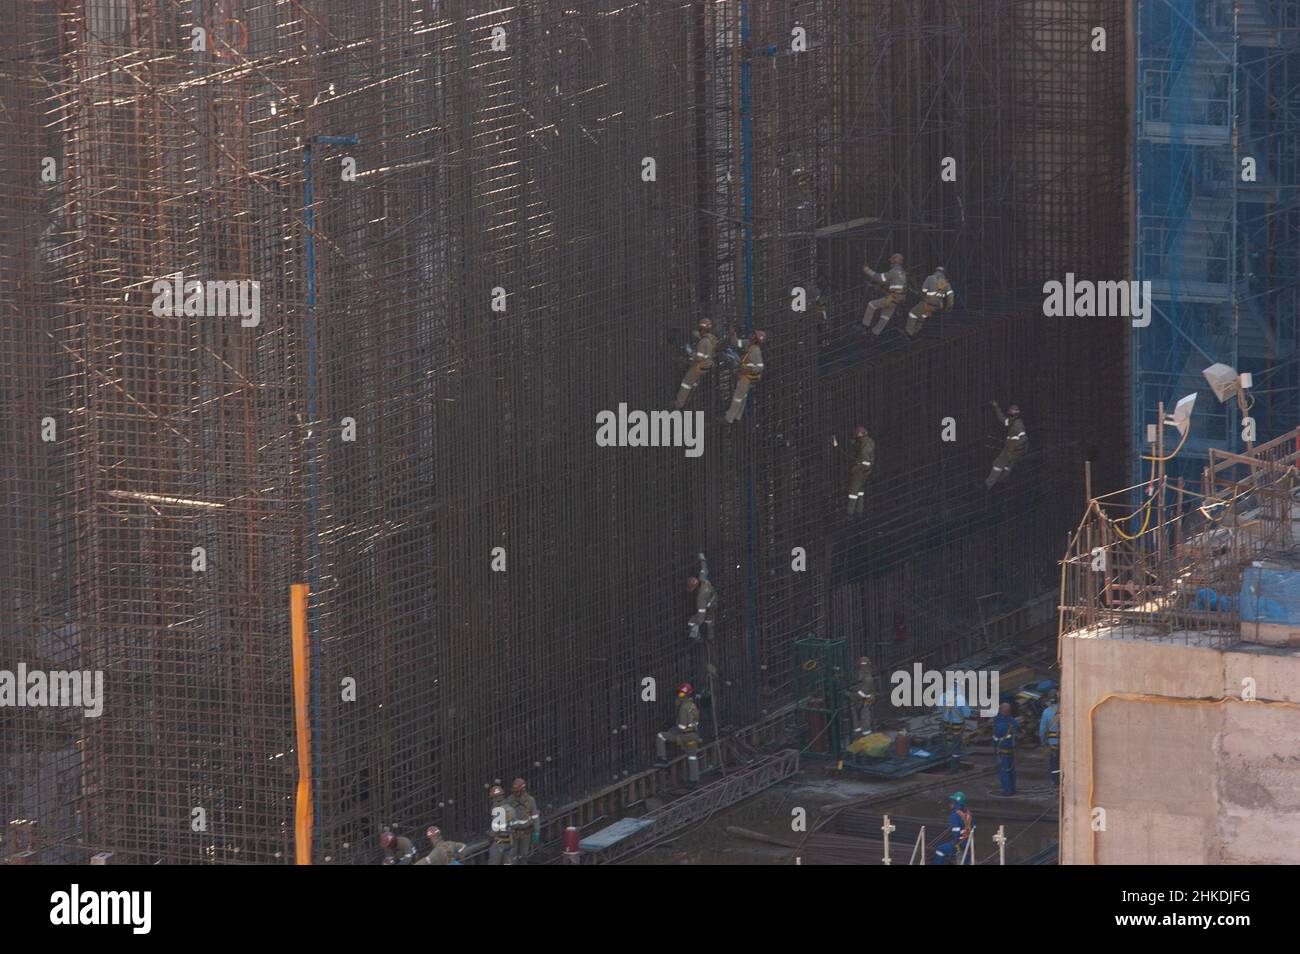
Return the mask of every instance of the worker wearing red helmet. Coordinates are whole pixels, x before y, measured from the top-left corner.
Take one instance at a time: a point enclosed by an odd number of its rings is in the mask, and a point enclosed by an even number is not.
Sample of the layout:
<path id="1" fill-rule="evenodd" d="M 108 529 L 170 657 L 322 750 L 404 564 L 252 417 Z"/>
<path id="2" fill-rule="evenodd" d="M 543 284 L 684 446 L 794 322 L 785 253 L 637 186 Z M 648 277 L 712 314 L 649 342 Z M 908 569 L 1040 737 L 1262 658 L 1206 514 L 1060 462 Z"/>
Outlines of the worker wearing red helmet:
<path id="1" fill-rule="evenodd" d="M 668 763 L 667 746 L 670 741 L 687 752 L 687 766 L 688 778 L 692 783 L 698 782 L 700 774 L 698 757 L 700 714 L 698 706 L 694 699 L 693 686 L 689 683 L 682 683 L 677 690 L 677 716 L 675 726 L 656 735 L 656 752 L 658 759 L 657 766 L 666 767 Z"/>
<path id="2" fill-rule="evenodd" d="M 725 416 L 726 423 L 735 423 L 743 414 L 751 387 L 760 380 L 764 369 L 763 357 L 761 347 L 766 341 L 765 331 L 757 330 L 748 338 L 742 338 L 733 331 L 732 338 L 732 347 L 739 356 L 737 360 L 738 366 L 737 379 L 730 406 Z"/>
<path id="3" fill-rule="evenodd" d="M 385 830 L 380 837 L 380 843 L 385 853 L 382 863 L 386 865 L 411 865 L 415 858 L 416 850 L 411 840 L 403 836 L 397 836 L 393 832 Z"/>
<path id="4" fill-rule="evenodd" d="M 1015 462 L 1027 450 L 1027 433 L 1020 415 L 1020 408 L 1013 403 L 1004 414 L 999 404 L 995 401 L 991 403 L 999 419 L 1007 429 L 1003 449 L 994 462 L 990 473 L 986 479 L 986 487 L 990 489 L 1009 474 Z"/>
<path id="5" fill-rule="evenodd" d="M 700 640 L 700 627 L 707 624 L 709 638 L 712 639 L 713 631 L 712 609 L 716 598 L 716 591 L 710 580 L 707 562 L 703 553 L 697 554 L 699 562 L 698 576 L 687 577 L 687 592 L 695 595 L 695 611 L 688 621 L 688 637 L 693 640 Z"/>
<path id="6" fill-rule="evenodd" d="M 885 287 L 885 295 L 868 303 L 862 319 L 863 326 L 870 329 L 877 336 L 881 334 L 894 313 L 897 306 L 903 303 L 907 284 L 907 276 L 903 266 L 903 256 L 899 253 L 893 253 L 889 259 L 890 268 L 884 273 L 878 273 L 865 264 L 862 269 L 871 281 Z M 873 326 L 872 321 L 878 311 L 880 315 L 879 321 Z"/>
<path id="7" fill-rule="evenodd" d="M 499 785 L 493 785 L 489 790 L 488 795 L 491 803 L 489 836 L 490 844 L 488 859 L 488 865 L 509 865 L 513 863 L 513 835 L 515 816 L 512 808 L 508 802 L 503 788 Z"/>
<path id="8" fill-rule="evenodd" d="M 694 390 L 714 364 L 714 355 L 717 344 L 717 338 L 711 331 L 711 322 L 707 319 L 701 319 L 698 323 L 693 346 L 687 346 L 687 351 L 690 356 L 690 365 L 681 383 L 674 405 L 677 410 L 684 409 Z"/>
<path id="9" fill-rule="evenodd" d="M 854 430 L 853 463 L 851 468 L 848 495 L 848 511 L 850 515 L 863 513 L 866 481 L 874 473 L 875 453 L 875 444 L 865 427 L 859 426 Z"/>
<path id="10" fill-rule="evenodd" d="M 535 798 L 527 792 L 525 780 L 517 777 L 513 782 L 509 804 L 514 815 L 513 826 L 513 864 L 525 864 L 534 847 L 540 844 L 541 839 L 540 816 Z"/>
<path id="11" fill-rule="evenodd" d="M 431 865 L 444 866 L 451 865 L 459 856 L 465 847 L 464 843 L 450 841 L 443 839 L 439 828 L 435 826 L 429 826 L 425 831 L 431 845 L 431 851 L 413 864 L 418 865 Z"/>

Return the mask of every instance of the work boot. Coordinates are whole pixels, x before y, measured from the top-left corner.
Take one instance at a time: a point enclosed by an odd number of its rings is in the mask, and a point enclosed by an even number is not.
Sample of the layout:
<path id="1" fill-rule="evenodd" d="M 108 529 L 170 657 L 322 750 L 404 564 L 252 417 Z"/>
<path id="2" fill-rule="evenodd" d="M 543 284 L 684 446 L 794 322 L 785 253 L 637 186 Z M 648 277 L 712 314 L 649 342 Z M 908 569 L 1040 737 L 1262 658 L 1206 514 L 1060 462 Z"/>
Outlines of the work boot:
<path id="1" fill-rule="evenodd" d="M 656 735 L 656 753 L 657 759 L 654 766 L 660 768 L 667 767 L 668 761 L 666 747 L 666 740 L 661 732 Z"/>

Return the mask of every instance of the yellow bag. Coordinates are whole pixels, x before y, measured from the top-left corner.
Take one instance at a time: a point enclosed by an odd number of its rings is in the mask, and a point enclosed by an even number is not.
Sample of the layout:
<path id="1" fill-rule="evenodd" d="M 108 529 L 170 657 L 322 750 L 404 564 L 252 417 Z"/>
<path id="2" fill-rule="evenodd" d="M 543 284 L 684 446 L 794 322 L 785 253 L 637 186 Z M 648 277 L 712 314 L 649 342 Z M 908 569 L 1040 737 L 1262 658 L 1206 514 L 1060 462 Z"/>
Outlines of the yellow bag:
<path id="1" fill-rule="evenodd" d="M 856 755 L 863 755 L 873 758 L 879 758 L 887 755 L 892 748 L 893 742 L 889 735 L 879 732 L 874 732 L 861 737 L 850 744 L 849 751 Z"/>

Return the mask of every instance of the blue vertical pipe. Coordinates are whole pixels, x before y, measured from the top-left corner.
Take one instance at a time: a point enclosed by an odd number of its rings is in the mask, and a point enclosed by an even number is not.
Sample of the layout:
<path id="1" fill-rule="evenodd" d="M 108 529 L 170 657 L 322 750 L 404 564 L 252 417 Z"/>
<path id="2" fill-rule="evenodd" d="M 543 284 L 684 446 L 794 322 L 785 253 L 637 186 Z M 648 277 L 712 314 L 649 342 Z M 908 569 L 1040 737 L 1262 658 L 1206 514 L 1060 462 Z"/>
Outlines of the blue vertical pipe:
<path id="1" fill-rule="evenodd" d="M 741 96 L 742 142 L 743 245 L 745 300 L 745 330 L 748 337 L 754 328 L 753 301 L 753 205 L 751 91 L 751 72 L 749 42 L 749 0 L 741 0 Z M 752 461 L 747 461 L 745 469 L 747 541 L 746 546 L 747 576 L 747 637 L 751 668 L 751 702 L 757 708 L 759 700 L 759 665 L 756 626 L 757 604 L 757 582 L 755 552 L 756 506 Z M 750 414 L 755 413 L 751 404 Z"/>
<path id="2" fill-rule="evenodd" d="M 324 144 L 357 145 L 356 136 L 317 136 L 307 138 L 304 144 L 304 188 L 306 239 L 306 302 L 308 451 L 310 492 L 311 548 L 309 568 L 310 584 L 308 627 L 310 650 L 310 692 L 312 731 L 311 771 L 313 792 L 319 792 L 320 722 L 321 677 L 319 627 L 320 606 L 319 597 L 319 462 L 317 446 L 317 390 L 318 336 L 315 309 L 314 195 L 313 180 L 313 145 L 318 142 Z M 320 797 L 313 798 L 313 831 L 319 831 Z"/>

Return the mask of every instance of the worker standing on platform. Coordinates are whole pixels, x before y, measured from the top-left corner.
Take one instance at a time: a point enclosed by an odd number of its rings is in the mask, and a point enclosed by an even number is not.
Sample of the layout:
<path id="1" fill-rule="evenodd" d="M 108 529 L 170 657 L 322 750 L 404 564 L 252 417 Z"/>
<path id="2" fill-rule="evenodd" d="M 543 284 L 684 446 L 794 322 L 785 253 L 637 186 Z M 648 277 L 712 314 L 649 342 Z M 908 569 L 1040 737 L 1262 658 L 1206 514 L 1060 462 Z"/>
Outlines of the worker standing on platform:
<path id="1" fill-rule="evenodd" d="M 1007 427 L 1004 448 L 995 460 L 991 471 L 985 482 L 987 488 L 991 488 L 1008 474 L 1015 462 L 1027 450 L 1027 433 L 1020 415 L 1020 408 L 1013 403 L 1004 414 L 998 402 L 991 402 L 999 420 Z"/>
<path id="2" fill-rule="evenodd" d="M 385 852 L 384 858 L 382 863 L 386 865 L 411 865 L 415 858 L 416 850 L 411 840 L 403 836 L 397 836 L 390 831 L 384 831 L 380 837 L 380 843 Z"/>
<path id="3" fill-rule="evenodd" d="M 707 319 L 701 319 L 698 324 L 693 346 L 687 345 L 687 352 L 690 356 L 690 365 L 681 383 L 674 405 L 677 410 L 684 409 L 695 388 L 714 365 L 714 355 L 717 344 L 717 337 L 711 333 L 711 322 Z"/>
<path id="4" fill-rule="evenodd" d="M 465 847 L 463 843 L 447 841 L 441 838 L 440 828 L 432 825 L 425 831 L 431 845 L 431 851 L 425 856 L 414 862 L 415 865 L 429 865 L 446 866 L 451 864 Z"/>
<path id="5" fill-rule="evenodd" d="M 689 683 L 683 683 L 677 689 L 677 710 L 676 723 L 673 728 L 658 733 L 656 737 L 656 749 L 659 767 L 666 767 L 668 763 L 667 745 L 670 741 L 687 752 L 687 762 L 688 778 L 692 783 L 698 782 L 700 775 L 698 755 L 700 716 L 699 708 L 694 698 L 693 686 Z"/>
<path id="6" fill-rule="evenodd" d="M 903 255 L 896 253 L 889 257 L 890 268 L 884 273 L 878 273 L 864 263 L 863 270 L 870 280 L 878 283 L 885 288 L 885 295 L 868 303 L 862 319 L 863 327 L 871 330 L 874 335 L 880 335 L 893 315 L 896 307 L 904 301 L 907 280 L 907 276 L 903 266 Z M 872 320 L 878 311 L 881 319 L 872 327 Z"/>
<path id="7" fill-rule="evenodd" d="M 698 575 L 687 578 L 687 591 L 695 595 L 696 610 L 688 622 L 688 635 L 690 639 L 699 641 L 700 637 L 700 627 L 707 624 L 709 640 L 713 639 L 713 623 L 712 610 L 716 596 L 716 592 L 709 578 L 708 566 L 704 554 L 700 552 L 697 556 L 700 564 Z"/>
<path id="8" fill-rule="evenodd" d="M 504 791 L 500 785 L 493 785 L 488 792 L 491 804 L 489 837 L 490 845 L 488 860 L 488 865 L 511 865 L 513 861 L 513 847 L 514 815 L 513 810 L 508 802 Z"/>
<path id="9" fill-rule="evenodd" d="M 1011 703 L 1004 702 L 1000 705 L 998 714 L 995 718 L 992 735 L 994 751 L 997 757 L 999 777 L 1003 796 L 1010 797 L 1016 795 L 1015 737 L 1018 726 L 1017 721 L 1012 714 Z"/>
<path id="10" fill-rule="evenodd" d="M 864 655 L 858 660 L 856 684 L 847 693 L 850 699 L 850 710 L 854 740 L 871 732 L 874 720 L 875 682 L 870 659 Z"/>
<path id="11" fill-rule="evenodd" d="M 963 855 L 970 840 L 974 829 L 973 815 L 966 806 L 964 792 L 954 792 L 949 799 L 949 832 L 947 837 L 935 847 L 935 864 L 963 864 Z M 968 862 L 974 864 L 973 856 Z"/>
<path id="12" fill-rule="evenodd" d="M 854 447 L 848 494 L 848 511 L 850 515 L 863 513 L 866 481 L 873 474 L 875 459 L 875 442 L 869 435 L 865 427 L 859 426 L 854 433 Z"/>
<path id="13" fill-rule="evenodd" d="M 1038 730 L 1040 742 L 1048 747 L 1049 755 L 1050 778 L 1054 789 L 1059 789 L 1060 781 L 1060 760 L 1059 701 L 1053 692 L 1048 697 L 1047 704 L 1040 718 Z"/>
<path id="14" fill-rule="evenodd" d="M 731 340 L 734 360 L 738 365 L 737 380 L 731 403 L 725 417 L 726 423 L 735 423 L 743 414 L 751 387 L 760 380 L 764 369 L 763 357 L 761 347 L 766 341 L 765 331 L 757 330 L 748 338 L 740 338 L 733 329 Z"/>
<path id="15" fill-rule="evenodd" d="M 509 801 L 513 816 L 512 844 L 514 864 L 525 864 L 534 847 L 539 844 L 541 839 L 540 818 L 536 801 L 526 790 L 526 782 L 521 778 L 516 778 L 512 784 L 512 791 Z"/>
<path id="16" fill-rule="evenodd" d="M 960 772 L 963 753 L 963 739 L 966 720 L 971 716 L 971 710 L 967 705 L 963 695 L 950 688 L 945 696 L 944 705 L 941 711 L 941 716 L 946 750 L 948 757 L 949 771 L 954 774 Z"/>
<path id="17" fill-rule="evenodd" d="M 909 312 L 905 332 L 913 338 L 919 333 L 924 323 L 935 311 L 951 309 L 955 302 L 955 293 L 947 279 L 944 267 L 940 266 L 923 282 L 921 299 Z"/>

